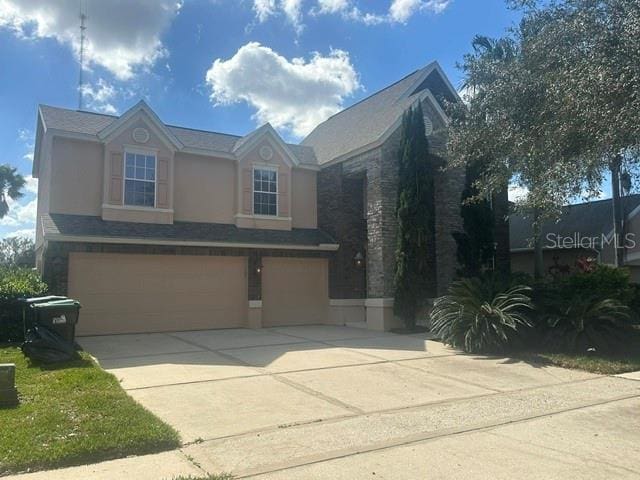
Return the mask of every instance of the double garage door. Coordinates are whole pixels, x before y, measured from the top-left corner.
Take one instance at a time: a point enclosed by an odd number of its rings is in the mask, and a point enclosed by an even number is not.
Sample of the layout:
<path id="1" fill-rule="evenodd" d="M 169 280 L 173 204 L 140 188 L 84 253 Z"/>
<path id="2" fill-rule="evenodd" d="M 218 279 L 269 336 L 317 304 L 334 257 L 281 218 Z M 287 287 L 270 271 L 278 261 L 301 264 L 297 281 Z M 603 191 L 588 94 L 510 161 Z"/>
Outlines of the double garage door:
<path id="1" fill-rule="evenodd" d="M 216 256 L 178 256 L 86 253 L 72 253 L 69 259 L 68 293 L 70 297 L 76 298 L 83 304 L 77 331 L 79 335 L 156 332 L 246 327 L 248 314 L 247 257 Z M 328 315 L 328 268 L 326 259 L 284 258 L 263 258 L 262 289 L 263 295 L 263 326 L 324 323 Z"/>

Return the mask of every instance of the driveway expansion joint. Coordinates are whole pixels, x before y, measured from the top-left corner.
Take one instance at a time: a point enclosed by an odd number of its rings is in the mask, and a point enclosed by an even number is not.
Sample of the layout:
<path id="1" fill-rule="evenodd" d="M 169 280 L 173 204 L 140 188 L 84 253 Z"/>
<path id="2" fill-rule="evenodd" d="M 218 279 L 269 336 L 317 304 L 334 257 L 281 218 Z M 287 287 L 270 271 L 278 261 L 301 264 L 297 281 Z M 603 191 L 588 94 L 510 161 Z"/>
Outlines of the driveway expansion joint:
<path id="1" fill-rule="evenodd" d="M 235 478 L 239 479 L 274 473 L 339 459 L 361 455 L 367 453 L 392 449 L 398 447 L 428 442 L 452 436 L 469 434 L 475 432 L 492 433 L 492 430 L 509 425 L 530 422 L 541 418 L 555 416 L 576 411 L 636 398 L 640 398 L 640 394 L 617 397 L 617 398 L 554 411 L 528 416 L 517 417 L 496 423 L 481 423 L 457 429 L 453 428 L 431 432 L 414 434 L 382 442 L 376 442 L 369 445 L 328 452 L 314 456 L 309 456 L 296 462 L 289 462 L 268 470 L 258 468 L 236 473 Z M 605 462 L 598 462 L 605 464 L 637 474 L 637 472 L 617 465 L 611 465 Z"/>
<path id="2" fill-rule="evenodd" d="M 357 407 L 350 405 L 335 398 L 324 394 L 306 386 L 300 384 L 278 374 L 274 374 L 273 378 L 283 383 L 304 393 L 308 394 L 354 413 L 358 415 L 365 415 L 364 411 Z"/>

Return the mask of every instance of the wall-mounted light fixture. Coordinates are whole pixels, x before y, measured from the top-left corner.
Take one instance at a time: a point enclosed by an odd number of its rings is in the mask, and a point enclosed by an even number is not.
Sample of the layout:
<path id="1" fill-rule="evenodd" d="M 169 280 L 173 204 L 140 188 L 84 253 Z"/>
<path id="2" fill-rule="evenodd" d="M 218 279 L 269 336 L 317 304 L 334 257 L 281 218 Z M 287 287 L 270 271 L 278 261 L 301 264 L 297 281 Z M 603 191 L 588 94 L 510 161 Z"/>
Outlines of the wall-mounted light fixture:
<path id="1" fill-rule="evenodd" d="M 257 274 L 261 274 L 263 269 L 262 262 L 261 258 L 258 258 L 256 265 L 256 272 Z"/>
<path id="2" fill-rule="evenodd" d="M 354 259 L 353 259 L 356 266 L 357 267 L 362 267 L 364 264 L 364 258 L 361 252 L 358 251 L 354 257 Z"/>

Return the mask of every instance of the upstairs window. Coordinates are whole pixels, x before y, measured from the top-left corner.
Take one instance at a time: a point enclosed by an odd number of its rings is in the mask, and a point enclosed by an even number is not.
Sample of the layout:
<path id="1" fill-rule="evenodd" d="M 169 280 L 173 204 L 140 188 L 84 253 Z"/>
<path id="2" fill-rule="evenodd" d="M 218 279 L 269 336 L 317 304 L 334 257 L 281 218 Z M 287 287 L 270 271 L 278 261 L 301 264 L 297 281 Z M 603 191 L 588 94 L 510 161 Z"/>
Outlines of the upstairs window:
<path id="1" fill-rule="evenodd" d="M 125 156 L 124 197 L 124 205 L 148 207 L 155 207 L 156 159 L 156 155 L 152 153 L 126 152 Z"/>
<path id="2" fill-rule="evenodd" d="M 277 216 L 277 194 L 278 190 L 277 179 L 277 170 L 272 168 L 264 167 L 256 167 L 253 171 L 253 210 L 255 215 L 260 215 Z"/>

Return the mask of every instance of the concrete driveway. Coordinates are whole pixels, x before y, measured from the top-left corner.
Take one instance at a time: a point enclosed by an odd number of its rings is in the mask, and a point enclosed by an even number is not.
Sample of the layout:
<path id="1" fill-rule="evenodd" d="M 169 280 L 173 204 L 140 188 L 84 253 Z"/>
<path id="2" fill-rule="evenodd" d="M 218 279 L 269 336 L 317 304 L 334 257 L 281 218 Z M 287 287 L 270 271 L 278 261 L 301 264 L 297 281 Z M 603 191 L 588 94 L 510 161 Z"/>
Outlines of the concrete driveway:
<path id="1" fill-rule="evenodd" d="M 310 326 L 247 330 L 229 330 L 81 338 L 80 343 L 99 360 L 100 364 L 118 377 L 131 396 L 180 431 L 184 444 L 180 456 L 199 472 L 231 472 L 241 478 L 282 479 L 436 479 L 475 478 L 603 479 L 640 477 L 640 381 L 632 378 L 598 376 L 554 367 L 542 367 L 508 359 L 463 355 L 421 335 L 403 336 L 348 327 Z"/>

